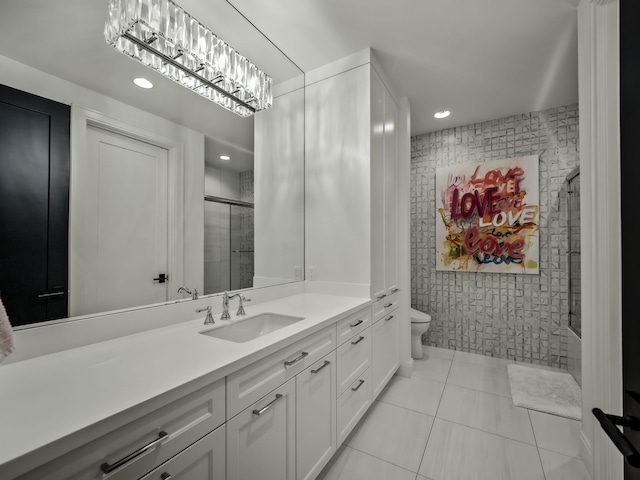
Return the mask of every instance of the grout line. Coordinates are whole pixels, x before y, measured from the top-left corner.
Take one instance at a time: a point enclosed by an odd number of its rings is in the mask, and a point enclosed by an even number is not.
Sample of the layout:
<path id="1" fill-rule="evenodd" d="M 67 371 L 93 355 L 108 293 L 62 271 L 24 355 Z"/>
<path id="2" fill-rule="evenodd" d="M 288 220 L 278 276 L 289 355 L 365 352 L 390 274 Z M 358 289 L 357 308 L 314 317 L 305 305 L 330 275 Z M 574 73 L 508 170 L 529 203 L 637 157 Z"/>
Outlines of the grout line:
<path id="1" fill-rule="evenodd" d="M 477 431 L 490 435 L 496 436 L 501 438 L 526 445 L 537 449 L 538 448 L 536 444 L 527 443 L 527 442 L 508 437 L 504 435 L 496 433 L 483 430 L 479 428 L 467 425 L 454 421 L 449 420 L 444 418 L 438 417 L 438 419 L 446 422 Z"/>
<path id="2" fill-rule="evenodd" d="M 349 445 L 348 448 L 350 448 L 364 454 L 376 459 L 392 465 L 401 469 L 409 472 L 418 475 L 418 472 L 414 472 L 414 471 L 402 466 L 397 464 L 381 458 L 359 449 L 355 447 Z"/>
<path id="3" fill-rule="evenodd" d="M 530 409 L 527 409 L 527 414 L 529 418 L 532 430 L 534 436 L 534 440 L 536 444 L 536 448 L 538 455 L 543 474 L 543 476 L 546 480 L 546 475 L 544 471 L 544 466 L 542 462 L 540 451 L 540 448 L 537 442 L 537 440 L 530 413 Z"/>

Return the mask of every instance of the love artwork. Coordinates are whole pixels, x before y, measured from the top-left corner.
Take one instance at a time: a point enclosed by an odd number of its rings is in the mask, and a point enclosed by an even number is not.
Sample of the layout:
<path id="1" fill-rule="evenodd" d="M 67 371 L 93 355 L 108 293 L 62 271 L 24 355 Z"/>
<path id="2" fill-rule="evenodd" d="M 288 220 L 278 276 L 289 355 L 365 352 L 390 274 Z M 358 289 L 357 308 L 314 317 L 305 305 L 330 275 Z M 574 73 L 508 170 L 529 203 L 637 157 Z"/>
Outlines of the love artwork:
<path id="1" fill-rule="evenodd" d="M 538 155 L 478 163 L 471 163 L 436 169 L 436 270 L 455 271 L 514 273 L 539 274 L 539 208 Z"/>

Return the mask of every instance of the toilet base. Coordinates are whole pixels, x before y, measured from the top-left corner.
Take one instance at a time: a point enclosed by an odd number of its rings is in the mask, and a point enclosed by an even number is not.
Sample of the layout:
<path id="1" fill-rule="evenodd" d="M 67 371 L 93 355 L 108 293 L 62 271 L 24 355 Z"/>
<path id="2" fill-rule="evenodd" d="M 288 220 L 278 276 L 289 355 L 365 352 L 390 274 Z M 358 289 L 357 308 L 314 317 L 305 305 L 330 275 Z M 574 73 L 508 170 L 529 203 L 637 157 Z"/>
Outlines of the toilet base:
<path id="1" fill-rule="evenodd" d="M 424 354 L 422 340 L 422 334 L 412 334 L 411 349 L 411 356 L 415 359 L 419 359 L 423 358 Z"/>

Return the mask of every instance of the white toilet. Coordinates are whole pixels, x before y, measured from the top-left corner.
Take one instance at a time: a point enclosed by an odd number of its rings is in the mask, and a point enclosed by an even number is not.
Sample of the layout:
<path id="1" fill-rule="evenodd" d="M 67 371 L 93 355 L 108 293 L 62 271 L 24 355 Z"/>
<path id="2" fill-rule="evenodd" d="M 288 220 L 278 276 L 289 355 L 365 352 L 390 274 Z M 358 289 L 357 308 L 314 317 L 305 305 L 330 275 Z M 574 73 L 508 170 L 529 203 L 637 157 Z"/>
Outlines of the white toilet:
<path id="1" fill-rule="evenodd" d="M 423 357 L 422 335 L 428 331 L 430 325 L 431 319 L 430 315 L 411 308 L 410 310 L 411 320 L 411 356 L 415 359 L 419 359 Z"/>

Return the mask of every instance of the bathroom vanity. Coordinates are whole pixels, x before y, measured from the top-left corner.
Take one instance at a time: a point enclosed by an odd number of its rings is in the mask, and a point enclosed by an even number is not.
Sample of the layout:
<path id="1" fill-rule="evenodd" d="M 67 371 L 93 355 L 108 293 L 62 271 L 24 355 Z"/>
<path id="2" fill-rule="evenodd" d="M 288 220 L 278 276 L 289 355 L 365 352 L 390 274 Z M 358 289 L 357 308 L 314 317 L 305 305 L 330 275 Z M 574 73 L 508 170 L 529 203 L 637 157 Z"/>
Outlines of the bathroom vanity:
<path id="1" fill-rule="evenodd" d="M 250 306 L 246 318 L 233 316 L 230 322 L 217 320 L 212 329 L 221 331 L 264 314 L 303 318 L 261 336 L 257 331 L 254 339 L 238 342 L 210 336 L 212 325 L 203 325 L 203 318 L 7 365 L 0 370 L 0 406 L 13 412 L 2 429 L 13 433 L 0 439 L 0 478 L 7 479 L 202 479 L 311 479 L 317 476 L 398 368 L 397 305 L 393 301 L 375 302 L 360 298 L 305 293 Z"/>

